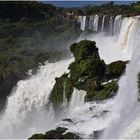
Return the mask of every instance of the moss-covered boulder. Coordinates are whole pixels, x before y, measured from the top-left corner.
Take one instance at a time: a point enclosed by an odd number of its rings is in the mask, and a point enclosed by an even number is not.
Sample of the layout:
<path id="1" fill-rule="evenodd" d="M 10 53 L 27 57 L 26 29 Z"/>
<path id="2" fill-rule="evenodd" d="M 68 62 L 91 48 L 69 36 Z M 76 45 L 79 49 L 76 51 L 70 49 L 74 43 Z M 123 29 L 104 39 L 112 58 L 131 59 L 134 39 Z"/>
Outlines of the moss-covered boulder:
<path id="1" fill-rule="evenodd" d="M 104 76 L 105 72 L 105 68 L 106 66 L 103 60 L 101 60 L 98 51 L 98 47 L 97 49 L 95 41 L 83 40 L 81 42 L 75 43 L 70 46 L 71 51 L 73 54 L 75 58 L 75 62 L 69 65 L 70 74 L 70 78 L 75 82 L 79 81 L 79 79 L 86 79 L 91 78 L 97 81 L 97 80 L 101 80 Z"/>
<path id="2" fill-rule="evenodd" d="M 118 78 L 125 72 L 126 64 L 128 62 L 120 61 L 121 60 L 113 62 L 108 65 L 107 64 L 106 72 L 106 76 L 108 79 L 117 78 Z"/>
<path id="3" fill-rule="evenodd" d="M 46 138 L 44 134 L 36 134 L 32 135 L 29 139 L 46 139 Z"/>
<path id="4" fill-rule="evenodd" d="M 71 80 L 69 79 L 67 74 L 63 74 L 60 78 L 56 78 L 56 82 L 53 88 L 50 96 L 50 100 L 53 104 L 54 109 L 58 109 L 60 107 L 64 100 L 64 98 L 68 100 L 66 101 L 69 101 L 72 93 L 73 92 L 73 88 Z"/>
<path id="5" fill-rule="evenodd" d="M 98 88 L 94 88 L 94 89 L 88 91 L 86 96 L 85 99 L 86 101 L 99 100 L 104 100 L 112 97 L 116 94 L 118 89 L 118 85 L 117 82 L 113 81 L 112 82 L 108 82 L 107 84 L 102 85 Z"/>
<path id="6" fill-rule="evenodd" d="M 79 61 L 85 59 L 91 58 L 95 59 L 93 58 L 97 59 L 98 58 L 99 60 L 100 56 L 99 58 L 98 48 L 96 46 L 96 42 L 94 41 L 87 40 L 83 40 L 77 43 L 73 43 L 70 47 L 70 49 L 73 54 L 75 58 L 75 61 Z"/>
<path id="7" fill-rule="evenodd" d="M 51 130 L 47 132 L 44 134 L 35 134 L 30 138 L 28 139 L 80 139 L 80 136 L 79 138 L 78 134 L 70 132 L 66 132 L 67 128 L 61 127 L 59 127 L 53 130 Z"/>

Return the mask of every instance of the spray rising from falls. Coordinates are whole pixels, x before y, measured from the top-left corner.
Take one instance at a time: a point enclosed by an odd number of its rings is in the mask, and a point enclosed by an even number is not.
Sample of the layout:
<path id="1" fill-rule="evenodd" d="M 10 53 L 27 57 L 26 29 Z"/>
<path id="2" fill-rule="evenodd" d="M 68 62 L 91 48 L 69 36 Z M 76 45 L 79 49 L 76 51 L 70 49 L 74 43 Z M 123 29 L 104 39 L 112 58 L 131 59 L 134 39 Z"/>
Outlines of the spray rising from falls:
<path id="1" fill-rule="evenodd" d="M 44 132 L 48 129 L 52 127 L 55 121 L 53 117 L 53 111 L 51 108 L 49 112 L 45 106 L 49 101 L 48 99 L 52 89 L 55 82 L 55 78 L 61 76 L 64 72 L 68 72 L 67 71 L 68 64 L 73 60 L 64 60 L 59 62 L 53 63 L 47 63 L 43 66 L 41 66 L 37 74 L 26 80 L 20 81 L 17 84 L 17 86 L 13 93 L 8 99 L 6 110 L 1 118 L 0 123 L 0 132 L 1 138 L 21 138 L 30 137 L 33 133 L 40 132 Z M 50 121 L 45 121 L 45 120 L 49 120 Z"/>
<path id="2" fill-rule="evenodd" d="M 139 53 L 140 49 L 140 35 L 139 37 L 140 31 L 140 21 L 138 17 L 134 17 L 136 18 L 125 18 L 123 22 L 122 29 L 126 32 L 121 31 L 122 34 L 125 34 L 123 38 L 119 40 L 121 45 L 121 42 L 125 42 L 125 50 L 129 53 L 131 53 L 131 62 L 127 66 L 125 75 L 120 79 L 119 84 L 119 91 L 117 95 L 113 100 L 114 100 L 113 107 L 110 111 L 113 113 L 110 117 L 110 123 L 109 123 L 105 132 L 102 138 L 140 138 L 139 131 L 140 133 L 140 126 L 136 121 L 140 120 L 140 104 L 137 100 L 138 95 L 137 82 L 137 76 L 140 71 L 140 57 Z M 120 36 L 122 36 L 121 33 Z"/>

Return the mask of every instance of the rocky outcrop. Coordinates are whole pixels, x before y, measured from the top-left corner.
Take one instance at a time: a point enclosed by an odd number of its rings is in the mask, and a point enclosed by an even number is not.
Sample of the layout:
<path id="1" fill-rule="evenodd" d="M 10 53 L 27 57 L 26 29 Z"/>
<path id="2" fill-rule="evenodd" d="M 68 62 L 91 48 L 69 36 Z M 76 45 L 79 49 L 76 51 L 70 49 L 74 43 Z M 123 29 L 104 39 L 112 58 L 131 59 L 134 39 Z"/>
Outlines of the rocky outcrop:
<path id="1" fill-rule="evenodd" d="M 106 71 L 106 75 L 107 79 L 119 78 L 125 71 L 126 65 L 126 63 L 129 61 L 123 62 L 125 61 L 119 61 L 121 60 L 113 62 L 108 65 L 107 64 Z"/>
<path id="2" fill-rule="evenodd" d="M 79 135 L 71 132 L 66 132 L 67 130 L 68 129 L 63 127 L 59 127 L 53 130 L 48 131 L 44 134 L 35 134 L 31 137 L 28 139 L 80 139 L 80 136 L 77 136 Z"/>
<path id="3" fill-rule="evenodd" d="M 65 74 L 60 77 L 55 79 L 56 81 L 56 82 L 53 88 L 50 96 L 50 100 L 53 104 L 54 109 L 56 109 L 60 108 L 62 103 L 63 103 L 64 98 L 66 98 L 69 102 L 72 93 L 73 91 L 73 86 L 71 81 L 67 74 Z"/>
<path id="4" fill-rule="evenodd" d="M 50 96 L 50 100 L 53 104 L 54 108 L 56 108 L 60 107 L 63 101 L 64 96 L 69 102 L 74 87 L 78 88 L 76 89 L 81 89 L 87 91 L 96 88 L 100 87 L 102 79 L 104 79 L 105 71 L 105 64 L 103 60 L 101 60 L 98 52 L 98 48 L 96 47 L 96 43 L 93 41 L 84 40 L 77 43 L 75 43 L 71 45 L 70 49 L 72 53 L 73 53 L 75 58 L 75 62 L 71 63 L 69 66 L 69 70 L 70 70 L 69 74 L 65 74 L 60 77 L 61 78 L 56 78 L 56 82 L 53 88 L 52 92 Z"/>
<path id="5" fill-rule="evenodd" d="M 70 64 L 68 68 L 71 71 L 67 74 L 62 75 L 60 78 L 56 78 L 56 82 L 53 89 L 50 97 L 50 101 L 52 102 L 55 109 L 60 107 L 63 102 L 64 94 L 67 101 L 69 101 L 74 88 L 75 87 L 80 90 L 84 90 L 88 93 L 85 97 L 85 101 L 100 100 L 104 100 L 112 97 L 116 94 L 119 87 L 118 86 L 117 81 L 112 80 L 110 83 L 109 80 L 113 79 L 117 79 L 124 73 L 126 66 L 127 62 L 119 61 L 113 62 L 107 65 L 105 63 L 102 59 L 101 61 L 95 41 L 83 40 L 77 43 L 73 43 L 70 47 L 70 49 L 74 56 L 75 57 L 75 61 Z"/>

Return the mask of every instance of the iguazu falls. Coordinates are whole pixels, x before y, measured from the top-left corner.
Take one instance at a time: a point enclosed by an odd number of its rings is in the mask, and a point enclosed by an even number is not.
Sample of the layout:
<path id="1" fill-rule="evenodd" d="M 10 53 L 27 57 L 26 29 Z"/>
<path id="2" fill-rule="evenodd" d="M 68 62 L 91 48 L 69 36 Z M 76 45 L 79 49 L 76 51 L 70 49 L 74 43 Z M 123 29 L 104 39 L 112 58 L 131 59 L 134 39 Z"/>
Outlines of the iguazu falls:
<path id="1" fill-rule="evenodd" d="M 140 139 L 140 47 L 140 1 L 1 1 L 0 4 L 0 139 Z"/>

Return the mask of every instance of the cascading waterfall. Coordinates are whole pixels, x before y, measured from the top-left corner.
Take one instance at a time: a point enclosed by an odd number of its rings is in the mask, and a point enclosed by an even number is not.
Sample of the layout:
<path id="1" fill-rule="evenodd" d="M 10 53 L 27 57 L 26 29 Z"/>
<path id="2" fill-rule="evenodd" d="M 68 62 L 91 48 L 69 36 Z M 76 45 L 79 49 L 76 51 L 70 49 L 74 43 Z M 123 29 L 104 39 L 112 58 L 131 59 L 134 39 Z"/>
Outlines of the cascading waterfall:
<path id="1" fill-rule="evenodd" d="M 94 16 L 90 16 L 89 19 L 89 29 L 92 30 L 93 30 L 93 26 Z"/>
<path id="2" fill-rule="evenodd" d="M 64 86 L 63 93 L 63 105 L 66 109 L 67 108 L 68 102 L 66 96 L 66 82 L 64 80 L 63 88 Z"/>
<path id="3" fill-rule="evenodd" d="M 134 30 L 133 29 L 135 24 L 133 24 L 137 21 L 133 18 L 125 18 L 122 24 L 121 31 L 118 39 L 119 41 L 118 42 L 118 46 L 122 49 L 126 48 L 125 49 L 125 51 L 128 52 L 126 53 L 131 55 L 132 49 L 134 49 L 132 46 L 131 40 L 133 40 L 131 38 L 133 37 L 132 34 Z M 134 36 L 136 36 L 135 33 Z"/>
<path id="4" fill-rule="evenodd" d="M 55 122 L 53 115 L 53 111 L 51 108 L 50 111 L 44 108 L 49 101 L 48 99 L 52 89 L 55 82 L 55 77 L 60 77 L 63 73 L 69 71 L 67 70 L 68 64 L 73 60 L 69 59 L 71 60 L 64 60 L 59 62 L 53 63 L 47 63 L 43 66 L 41 66 L 37 74 L 26 80 L 19 81 L 17 84 L 16 88 L 13 92 L 13 93 L 8 99 L 6 110 L 1 118 L 0 123 L 0 134 L 1 138 L 21 138 L 30 137 L 33 133 L 40 132 L 44 132 L 48 129 L 52 127 Z M 45 120 L 49 119 L 48 120 L 50 121 L 43 121 Z"/>
<path id="5" fill-rule="evenodd" d="M 140 110 L 139 103 L 137 100 L 138 93 L 137 86 L 137 75 L 140 70 L 140 57 L 139 53 L 140 35 L 139 37 L 140 31 L 140 21 L 138 17 L 134 17 L 132 18 L 125 18 L 121 26 L 121 31 L 118 38 L 118 41 L 116 42 L 116 38 L 112 37 L 106 37 L 102 35 L 90 35 L 85 39 L 95 40 L 98 46 L 99 44 L 99 51 L 103 49 L 107 49 L 110 55 L 114 57 L 114 52 L 118 55 L 115 60 L 129 60 L 131 61 L 127 66 L 125 75 L 120 78 L 119 83 L 119 90 L 117 96 L 104 102 L 101 102 L 97 104 L 95 102 L 89 103 L 91 104 L 86 103 L 78 110 L 70 115 L 73 121 L 72 125 L 69 123 L 67 124 L 62 121 L 61 125 L 66 127 L 72 132 L 76 132 L 82 134 L 83 138 L 93 138 L 93 131 L 99 131 L 105 129 L 105 130 L 101 138 L 140 138 L 139 131 L 140 133 L 140 125 L 136 121 L 140 122 Z M 100 54 L 103 59 L 108 63 L 114 60 L 103 53 L 107 51 L 101 51 Z M 113 52 L 110 51 L 110 47 L 115 47 Z M 122 42 L 125 42 L 123 49 L 121 46 Z M 101 43 L 100 38 L 103 38 Z M 110 44 L 111 42 L 117 45 Z M 119 56 L 124 55 L 124 58 Z M 135 66 L 137 69 L 133 70 Z M 118 50 L 115 50 L 117 46 Z M 108 110 L 107 114 L 105 110 Z M 79 39 L 84 39 L 83 37 Z M 109 45 L 109 48 L 106 46 Z"/>
<path id="6" fill-rule="evenodd" d="M 127 27 L 126 33 L 125 33 L 127 37 L 126 49 L 133 48 L 131 53 L 131 62 L 127 66 L 125 75 L 120 79 L 119 84 L 119 91 L 117 95 L 114 99 L 114 102 L 112 110 L 111 108 L 112 115 L 110 120 L 112 120 L 107 127 L 107 128 L 102 138 L 140 138 L 139 131 L 140 133 L 140 126 L 136 121 L 140 120 L 140 104 L 137 100 L 138 95 L 137 82 L 137 75 L 140 71 L 140 57 L 139 53 L 140 49 L 139 44 L 140 46 L 140 35 L 139 37 L 140 31 L 140 21 L 138 17 L 134 17 L 136 18 L 128 18 L 124 19 L 124 22 L 122 26 L 126 23 L 125 27 Z M 130 29 L 131 27 L 126 25 L 132 25 L 132 28 L 130 32 L 128 33 L 131 35 L 127 35 L 128 29 Z"/>
<path id="7" fill-rule="evenodd" d="M 74 87 L 74 91 L 73 91 L 70 103 L 69 107 L 69 111 L 73 111 L 74 108 L 82 106 L 84 104 L 84 100 L 86 93 L 86 92 L 82 90 L 78 90 L 75 88 Z"/>
<path id="8" fill-rule="evenodd" d="M 93 31 L 96 31 L 97 33 L 98 29 L 99 17 L 100 16 L 96 15 L 94 16 L 93 27 Z"/>
<path id="9" fill-rule="evenodd" d="M 112 37 L 113 33 L 113 16 L 111 16 L 109 20 L 109 33 Z"/>
<path id="10" fill-rule="evenodd" d="M 88 26 L 87 29 L 89 29 L 95 32 L 96 32 L 100 31 L 98 30 L 101 29 L 101 32 L 105 31 L 105 22 L 107 22 L 106 19 L 107 21 L 106 15 L 105 15 L 101 17 L 98 16 L 100 15 L 91 15 L 93 16 L 89 16 L 88 23 L 90 24 L 86 24 L 86 20 L 87 20 L 86 16 L 79 16 L 78 19 L 78 23 L 80 19 L 81 27 L 79 28 L 83 31 L 85 31 L 86 27 L 87 26 Z M 110 16 L 109 18 L 108 29 L 106 30 L 109 34 L 109 35 L 113 36 L 111 35 L 118 35 L 120 31 L 122 20 L 122 18 L 123 20 L 122 15 L 117 15 L 116 17 Z M 100 18 L 102 18 L 101 23 L 101 24 L 100 26 L 99 19 Z"/>
<path id="11" fill-rule="evenodd" d="M 104 31 L 104 27 L 105 21 L 106 16 L 104 15 L 102 19 L 102 24 L 101 31 L 103 32 Z"/>
<path id="12" fill-rule="evenodd" d="M 79 19 L 81 24 L 80 28 L 83 32 L 85 30 L 86 26 L 86 16 L 79 16 Z"/>
<path id="13" fill-rule="evenodd" d="M 106 36 L 102 33 L 96 34 L 91 34 L 85 37 L 82 37 L 78 40 L 84 39 L 95 40 L 97 44 L 101 58 L 105 60 L 106 64 L 118 60 L 130 60 L 130 62 L 127 66 L 125 74 L 120 78 L 119 83 L 119 89 L 118 93 L 114 98 L 103 101 L 97 102 L 93 101 L 84 103 L 86 92 L 78 89 L 74 88 L 68 108 L 67 113 L 64 117 L 70 118 L 72 121 L 68 122 L 64 121 L 56 120 L 53 114 L 54 113 L 52 107 L 47 108 L 47 104 L 49 101 L 49 96 L 55 82 L 55 78 L 61 76 L 64 72 L 68 72 L 67 68 L 72 59 L 67 60 L 63 60 L 59 62 L 53 63 L 47 63 L 43 66 L 40 66 L 38 73 L 25 80 L 19 81 L 16 87 L 12 92 L 11 96 L 8 97 L 7 106 L 5 111 L 1 117 L 0 122 L 0 138 L 25 138 L 29 137 L 34 133 L 40 133 L 45 132 L 49 129 L 54 127 L 61 126 L 67 127 L 69 132 L 76 132 L 80 134 L 83 138 L 94 138 L 94 131 L 100 131 L 105 130 L 101 138 L 140 138 L 140 125 L 136 122 L 140 122 L 140 104 L 137 100 L 138 91 L 137 88 L 137 75 L 140 70 L 140 57 L 139 53 L 140 47 L 140 22 L 139 17 L 124 18 L 122 22 L 122 17 L 123 16 L 119 15 L 114 18 L 110 18 L 110 28 L 115 36 Z M 89 17 L 89 27 L 94 31 L 98 31 L 99 27 L 99 15 Z M 79 16 L 79 21 L 81 24 L 81 30 L 85 31 L 86 27 L 86 16 Z M 63 101 L 63 105 L 67 107 L 68 103 L 65 96 L 65 83 L 64 81 Z M 102 23 L 102 32 L 105 28 L 105 16 L 103 16 Z"/>
<path id="14" fill-rule="evenodd" d="M 122 15 L 117 15 L 115 18 L 114 22 L 114 26 L 113 33 L 114 35 L 119 33 L 120 31 L 122 20 Z"/>

